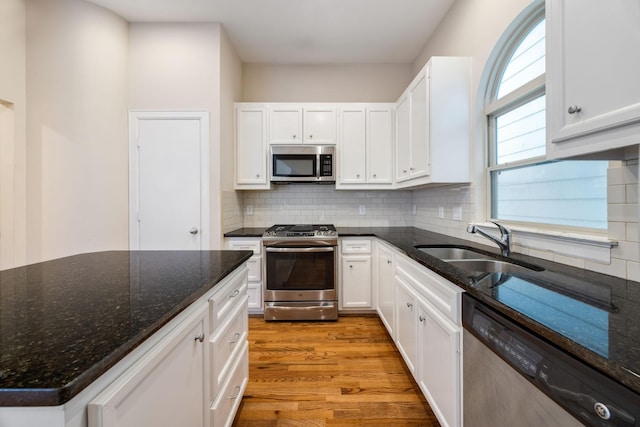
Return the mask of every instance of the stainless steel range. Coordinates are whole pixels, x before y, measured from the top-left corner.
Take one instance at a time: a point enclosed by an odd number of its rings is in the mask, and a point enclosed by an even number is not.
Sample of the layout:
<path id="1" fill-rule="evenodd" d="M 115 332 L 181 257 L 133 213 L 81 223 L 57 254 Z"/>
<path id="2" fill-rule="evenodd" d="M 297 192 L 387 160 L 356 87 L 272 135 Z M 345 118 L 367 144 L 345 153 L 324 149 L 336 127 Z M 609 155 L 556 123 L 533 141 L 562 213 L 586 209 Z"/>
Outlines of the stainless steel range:
<path id="1" fill-rule="evenodd" d="M 337 283 L 337 231 L 333 225 L 305 225 L 275 225 L 266 230 L 263 235 L 263 244 L 266 252 L 264 291 L 265 308 L 264 315 L 265 320 L 338 320 Z"/>

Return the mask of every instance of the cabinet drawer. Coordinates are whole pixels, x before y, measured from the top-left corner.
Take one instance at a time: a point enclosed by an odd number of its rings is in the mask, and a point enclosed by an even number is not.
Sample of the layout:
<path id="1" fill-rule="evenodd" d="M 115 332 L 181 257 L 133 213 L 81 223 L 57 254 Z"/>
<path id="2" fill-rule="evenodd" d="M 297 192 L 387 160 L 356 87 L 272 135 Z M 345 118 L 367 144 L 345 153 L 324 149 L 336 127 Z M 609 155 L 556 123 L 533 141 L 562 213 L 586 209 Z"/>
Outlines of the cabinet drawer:
<path id="1" fill-rule="evenodd" d="M 254 253 L 254 255 L 261 255 L 262 243 L 261 239 L 228 239 L 227 242 L 227 248 L 231 250 L 252 250 Z"/>
<path id="2" fill-rule="evenodd" d="M 211 396 L 214 400 L 220 388 L 228 376 L 234 361 L 233 355 L 237 353 L 247 339 L 248 329 L 248 318 L 246 296 L 243 302 L 237 306 L 229 321 L 222 326 L 213 336 L 210 341 L 211 357 Z"/>
<path id="3" fill-rule="evenodd" d="M 248 273 L 248 280 L 251 282 L 257 282 L 261 281 L 262 271 L 262 257 L 254 256 L 247 261 Z"/>
<path id="4" fill-rule="evenodd" d="M 240 403 L 248 381 L 248 344 L 244 343 L 244 347 L 239 354 L 228 381 L 221 390 L 214 402 L 211 408 L 211 427 L 227 427 L 231 426 Z"/>
<path id="5" fill-rule="evenodd" d="M 236 306 L 242 302 L 246 303 L 247 285 L 247 269 L 241 269 L 238 273 L 234 274 L 224 285 L 216 285 L 221 287 L 219 291 L 214 294 L 209 300 L 210 312 L 210 328 L 211 333 L 215 333 L 216 329 L 225 321 Z"/>
<path id="6" fill-rule="evenodd" d="M 360 254 L 367 253 L 367 254 L 371 253 L 371 240 L 342 240 L 341 243 L 342 253 L 347 254 Z"/>
<path id="7" fill-rule="evenodd" d="M 458 287 L 424 267 L 419 265 L 413 261 L 406 258 L 398 257 L 397 262 L 397 274 L 405 275 L 414 287 L 416 291 L 443 314 L 457 325 L 461 325 L 461 296 L 462 290 Z"/>

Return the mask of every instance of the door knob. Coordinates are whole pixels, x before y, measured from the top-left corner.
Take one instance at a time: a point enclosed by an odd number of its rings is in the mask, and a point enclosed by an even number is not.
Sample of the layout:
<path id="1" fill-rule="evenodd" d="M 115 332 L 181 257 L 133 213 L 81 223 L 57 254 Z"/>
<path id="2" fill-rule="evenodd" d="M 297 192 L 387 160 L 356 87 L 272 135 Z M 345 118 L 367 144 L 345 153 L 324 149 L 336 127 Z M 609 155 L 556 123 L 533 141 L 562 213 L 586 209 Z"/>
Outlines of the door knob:
<path id="1" fill-rule="evenodd" d="M 189 231 L 191 234 L 196 235 L 198 233 L 198 229 L 196 227 L 192 227 Z"/>

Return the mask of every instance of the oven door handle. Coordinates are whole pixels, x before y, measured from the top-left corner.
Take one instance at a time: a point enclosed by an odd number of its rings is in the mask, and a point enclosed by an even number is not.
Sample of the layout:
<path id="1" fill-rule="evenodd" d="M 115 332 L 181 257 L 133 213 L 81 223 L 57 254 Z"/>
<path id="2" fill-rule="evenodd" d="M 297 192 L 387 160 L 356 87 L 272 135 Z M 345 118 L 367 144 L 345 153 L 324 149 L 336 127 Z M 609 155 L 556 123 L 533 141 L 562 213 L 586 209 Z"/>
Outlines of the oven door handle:
<path id="1" fill-rule="evenodd" d="M 302 252 L 306 253 L 321 252 L 333 252 L 335 251 L 334 247 L 329 247 L 265 247 L 266 252 L 292 253 L 298 253 Z"/>

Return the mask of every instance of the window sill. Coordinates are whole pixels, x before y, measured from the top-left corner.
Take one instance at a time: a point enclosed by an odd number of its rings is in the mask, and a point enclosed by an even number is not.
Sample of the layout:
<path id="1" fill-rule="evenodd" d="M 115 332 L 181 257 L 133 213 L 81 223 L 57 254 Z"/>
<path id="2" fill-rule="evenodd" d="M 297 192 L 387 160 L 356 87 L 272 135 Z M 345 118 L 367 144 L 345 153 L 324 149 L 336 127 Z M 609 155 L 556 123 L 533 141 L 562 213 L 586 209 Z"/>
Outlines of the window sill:
<path id="1" fill-rule="evenodd" d="M 593 261 L 604 264 L 611 264 L 611 248 L 618 246 L 618 242 L 603 236 L 564 232 L 557 230 L 543 230 L 518 226 L 509 226 L 513 234 L 513 244 L 518 253 L 520 248 L 537 251 L 542 251 L 546 253 L 544 257 L 555 261 L 555 254 L 563 257 L 562 263 L 567 263 L 565 258 L 572 258 Z M 497 230 L 492 223 L 479 224 L 484 228 Z M 537 256 L 538 254 L 530 253 L 530 255 Z"/>

